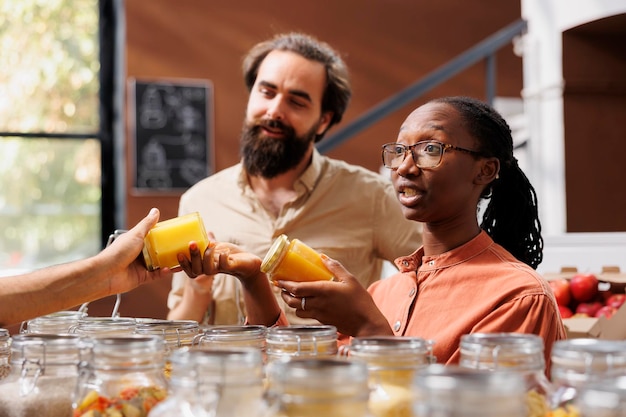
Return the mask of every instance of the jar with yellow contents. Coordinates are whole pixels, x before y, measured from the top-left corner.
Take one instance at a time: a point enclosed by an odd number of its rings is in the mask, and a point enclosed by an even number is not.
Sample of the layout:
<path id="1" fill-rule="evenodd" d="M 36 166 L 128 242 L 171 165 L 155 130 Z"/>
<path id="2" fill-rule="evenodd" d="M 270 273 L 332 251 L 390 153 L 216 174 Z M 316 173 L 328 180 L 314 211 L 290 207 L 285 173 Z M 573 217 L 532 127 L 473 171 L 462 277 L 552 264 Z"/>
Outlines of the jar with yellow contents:
<path id="1" fill-rule="evenodd" d="M 523 376 L 526 386 L 526 399 L 528 411 L 527 417 L 544 417 L 550 410 L 550 400 L 554 393 L 554 389 L 546 374 L 544 348 L 543 340 L 540 336 L 532 334 L 508 333 L 475 333 L 462 336 L 460 344 L 460 366 L 466 368 L 513 372 L 517 373 Z"/>
<path id="2" fill-rule="evenodd" d="M 525 417 L 527 412 L 525 399 L 526 393 L 523 376 L 515 372 L 463 368 L 455 365 L 447 365 L 433 364 L 419 370 L 416 374 L 412 388 L 414 396 L 414 412 L 416 417 Z"/>
<path id="3" fill-rule="evenodd" d="M 298 239 L 289 240 L 286 235 L 280 235 L 273 243 L 263 260 L 261 267 L 261 271 L 265 273 L 274 281 L 282 280 L 295 281 L 333 280 L 333 274 L 327 269 L 322 260 L 319 253 Z"/>
<path id="4" fill-rule="evenodd" d="M 209 242 L 208 237 L 202 219 L 198 212 L 188 214 L 159 222 L 149 231 L 144 240 L 143 256 L 146 266 L 149 270 L 153 270 L 166 267 L 173 268 L 179 266 L 177 255 L 179 253 L 185 253 L 189 254 L 189 250 L 188 246 L 190 241 L 196 241 L 199 251 L 203 254 L 207 247 Z"/>
<path id="5" fill-rule="evenodd" d="M 267 392 L 269 412 L 267 417 L 319 417 L 323 416 L 342 417 L 372 417 L 368 410 L 368 400 L 369 394 L 367 365 L 360 361 L 349 361 L 336 358 L 294 358 L 277 361 L 270 363 L 267 369 L 269 386 Z"/>
<path id="6" fill-rule="evenodd" d="M 621 376 L 626 376 L 626 340 L 605 340 L 589 338 L 577 338 L 557 341 L 554 345 L 551 354 L 552 365 L 551 370 L 551 380 L 555 387 L 555 394 L 553 400 L 554 409 L 548 417 L 577 417 L 581 414 L 576 405 L 578 393 L 588 385 L 609 378 Z"/>
<path id="7" fill-rule="evenodd" d="M 165 363 L 165 342 L 161 336 L 149 335 L 128 335 L 126 336 L 104 336 L 84 338 L 84 347 L 81 352 L 80 373 L 73 399 L 74 417 L 89 417 L 97 415 L 114 415 L 120 417 L 146 416 L 154 406 L 167 397 L 167 383 L 163 371 Z"/>
<path id="8" fill-rule="evenodd" d="M 433 342 L 417 337 L 410 337 L 380 336 L 374 337 L 353 338 L 350 344 L 340 353 L 348 355 L 350 359 L 364 361 L 368 366 L 371 393 L 369 400 L 370 412 L 376 417 L 413 417 L 411 386 L 416 371 L 434 362 L 432 351 Z"/>
<path id="9" fill-rule="evenodd" d="M 294 357 L 321 357 L 334 356 L 338 354 L 337 337 L 337 330 L 335 326 L 329 325 L 290 325 L 288 326 L 278 326 L 269 328 L 266 335 L 266 350 L 268 362 L 276 360 Z"/>

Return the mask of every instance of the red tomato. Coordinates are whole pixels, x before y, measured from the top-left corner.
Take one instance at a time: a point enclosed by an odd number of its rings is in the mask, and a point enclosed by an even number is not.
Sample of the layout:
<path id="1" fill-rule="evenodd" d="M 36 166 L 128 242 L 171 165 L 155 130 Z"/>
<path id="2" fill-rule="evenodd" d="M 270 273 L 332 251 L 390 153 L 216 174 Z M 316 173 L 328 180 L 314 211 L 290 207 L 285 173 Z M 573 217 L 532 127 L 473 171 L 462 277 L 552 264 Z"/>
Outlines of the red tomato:
<path id="1" fill-rule="evenodd" d="M 604 306 L 596 313 L 595 317 L 599 318 L 603 316 L 607 318 L 607 319 L 612 317 L 612 315 L 618 310 L 614 307 L 610 306 Z"/>
<path id="2" fill-rule="evenodd" d="M 614 308 L 618 309 L 623 305 L 626 300 L 626 294 L 613 294 L 607 299 L 606 304 L 608 306 L 614 307 Z"/>
<path id="3" fill-rule="evenodd" d="M 563 319 L 572 317 L 573 316 L 573 312 L 567 307 L 566 306 L 558 305 L 559 310 L 560 314 Z"/>
<path id="4" fill-rule="evenodd" d="M 595 301 L 597 302 L 581 303 L 577 306 L 575 310 L 576 314 L 582 314 L 586 315 L 590 317 L 594 317 L 598 310 L 599 310 L 603 307 L 602 303 Z"/>
<path id="5" fill-rule="evenodd" d="M 570 292 L 570 283 L 565 279 L 557 279 L 555 280 L 549 281 L 550 286 L 554 294 L 558 305 L 567 307 L 569 304 L 571 299 Z"/>
<path id="6" fill-rule="evenodd" d="M 570 289 L 572 297 L 577 301 L 582 302 L 586 302 L 592 300 L 598 293 L 598 286 L 599 282 L 597 278 L 594 274 L 575 274 L 570 280 Z"/>

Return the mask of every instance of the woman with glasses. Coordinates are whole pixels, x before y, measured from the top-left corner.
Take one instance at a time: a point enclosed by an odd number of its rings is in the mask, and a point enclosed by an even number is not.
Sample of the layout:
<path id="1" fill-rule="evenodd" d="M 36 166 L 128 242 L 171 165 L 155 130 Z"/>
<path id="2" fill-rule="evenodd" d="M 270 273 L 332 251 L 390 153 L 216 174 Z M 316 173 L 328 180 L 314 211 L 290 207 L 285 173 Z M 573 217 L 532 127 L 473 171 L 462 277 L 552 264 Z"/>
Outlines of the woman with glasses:
<path id="1" fill-rule="evenodd" d="M 414 110 L 401 125 L 396 141 L 382 146 L 382 163 L 391 170 L 392 181 L 405 217 L 423 224 L 423 245 L 413 253 L 395 261 L 399 273 L 365 288 L 338 262 L 323 256 L 326 265 L 336 278 L 329 282 L 275 282 L 283 291 L 283 298 L 287 304 L 298 309 L 298 316 L 315 318 L 323 323 L 335 325 L 343 335 L 359 337 L 378 335 L 415 336 L 435 340 L 434 353 L 439 363 L 458 363 L 460 336 L 471 333 L 512 332 L 537 334 L 543 337 L 548 372 L 551 348 L 555 341 L 566 337 L 555 299 L 548 284 L 534 269 L 541 263 L 543 244 L 535 191 L 513 157 L 513 143 L 509 126 L 495 110 L 483 102 L 467 97 L 448 97 L 434 100 Z M 185 263 L 185 269 L 197 273 L 200 268 L 218 268 L 239 276 L 248 292 L 249 322 L 270 325 L 283 322 L 283 315 L 268 297 L 262 297 L 267 281 L 258 270 L 261 260 L 218 244 L 218 248 L 211 247 L 202 261 L 197 253 L 191 263 Z M 479 204 L 484 199 L 488 205 L 479 220 Z"/>

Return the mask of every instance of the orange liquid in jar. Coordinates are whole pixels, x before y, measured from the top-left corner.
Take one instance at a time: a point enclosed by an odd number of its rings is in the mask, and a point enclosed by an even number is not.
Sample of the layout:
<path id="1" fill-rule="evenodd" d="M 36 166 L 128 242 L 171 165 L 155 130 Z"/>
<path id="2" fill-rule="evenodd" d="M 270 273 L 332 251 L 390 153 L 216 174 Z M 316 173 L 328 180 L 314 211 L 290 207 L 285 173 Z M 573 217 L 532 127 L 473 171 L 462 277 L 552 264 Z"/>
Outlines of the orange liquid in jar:
<path id="1" fill-rule="evenodd" d="M 188 246 L 190 241 L 195 241 L 202 255 L 208 246 L 208 237 L 201 218 L 197 212 L 174 218 L 157 223 L 149 232 L 144 241 L 144 249 L 143 253 L 148 269 L 153 270 L 165 267 L 173 268 L 180 265 L 177 258 L 177 253 L 186 253 L 189 257 L 189 251 Z"/>
<path id="2" fill-rule="evenodd" d="M 299 240 L 295 239 L 289 241 L 285 235 L 281 235 L 276 241 L 266 256 L 260 269 L 269 274 L 272 280 L 308 281 L 325 280 L 332 280 L 333 276 L 323 263 L 319 254 L 314 250 Z"/>

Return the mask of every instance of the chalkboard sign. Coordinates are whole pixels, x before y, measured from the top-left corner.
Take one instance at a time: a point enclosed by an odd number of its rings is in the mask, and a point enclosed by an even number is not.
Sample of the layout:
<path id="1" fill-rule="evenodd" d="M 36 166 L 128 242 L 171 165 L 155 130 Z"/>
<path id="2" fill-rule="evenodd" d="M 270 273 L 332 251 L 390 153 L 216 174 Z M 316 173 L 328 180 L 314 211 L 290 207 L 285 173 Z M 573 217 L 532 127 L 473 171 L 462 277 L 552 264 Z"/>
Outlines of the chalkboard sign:
<path id="1" fill-rule="evenodd" d="M 207 176 L 212 172 L 211 145 L 213 141 L 209 132 L 213 130 L 209 123 L 209 106 L 212 102 L 212 84 L 208 81 L 147 81 L 131 80 L 131 89 L 134 102 L 131 106 L 134 119 L 134 187 L 134 191 L 154 193 L 183 191 Z"/>

